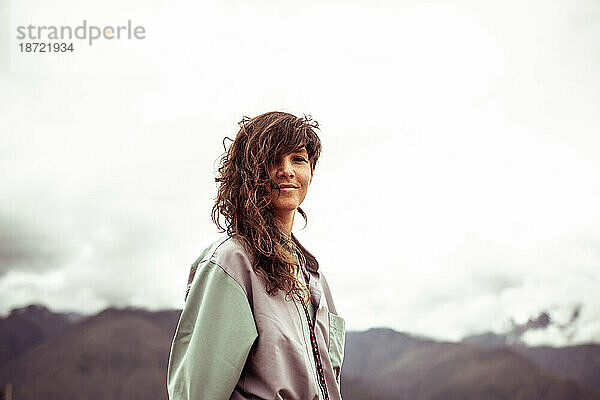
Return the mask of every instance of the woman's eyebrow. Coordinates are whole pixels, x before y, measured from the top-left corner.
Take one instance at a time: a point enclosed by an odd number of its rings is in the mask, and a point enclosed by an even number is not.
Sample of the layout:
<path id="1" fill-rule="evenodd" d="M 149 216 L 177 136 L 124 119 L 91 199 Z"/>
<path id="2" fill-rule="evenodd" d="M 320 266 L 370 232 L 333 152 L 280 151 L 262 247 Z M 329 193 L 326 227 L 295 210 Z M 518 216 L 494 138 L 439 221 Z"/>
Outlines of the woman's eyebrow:
<path id="1" fill-rule="evenodd" d="M 303 145 L 297 148 L 292 152 L 296 153 L 307 152 L 305 145 Z"/>

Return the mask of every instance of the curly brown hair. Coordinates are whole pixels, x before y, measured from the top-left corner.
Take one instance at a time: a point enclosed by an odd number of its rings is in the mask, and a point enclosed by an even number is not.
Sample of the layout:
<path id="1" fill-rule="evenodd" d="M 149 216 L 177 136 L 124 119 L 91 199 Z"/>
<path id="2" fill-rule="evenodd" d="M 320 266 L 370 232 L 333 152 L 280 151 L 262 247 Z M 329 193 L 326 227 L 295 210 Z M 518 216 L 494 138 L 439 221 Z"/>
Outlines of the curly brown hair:
<path id="1" fill-rule="evenodd" d="M 226 137 L 222 142 L 226 152 L 222 155 L 215 180 L 219 185 L 216 200 L 212 210 L 212 219 L 219 229 L 230 236 L 239 239 L 252 256 L 252 268 L 267 281 L 267 293 L 274 295 L 280 290 L 284 291 L 287 298 L 292 297 L 306 299 L 308 292 L 305 285 L 296 278 L 298 267 L 294 254 L 298 254 L 301 263 L 305 263 L 304 257 L 290 237 L 282 231 L 270 207 L 272 190 L 278 190 L 277 183 L 269 176 L 269 168 L 279 157 L 292 152 L 304 144 L 307 151 L 311 170 L 314 171 L 321 152 L 321 142 L 315 131 L 319 128 L 318 123 L 305 114 L 301 119 L 287 112 L 266 112 L 253 118 L 244 117 L 239 123 L 240 128 L 235 140 Z M 307 222 L 306 213 L 298 206 L 298 211 Z M 221 226 L 220 215 L 225 218 L 225 227 Z M 226 139 L 232 141 L 228 149 L 225 143 Z"/>

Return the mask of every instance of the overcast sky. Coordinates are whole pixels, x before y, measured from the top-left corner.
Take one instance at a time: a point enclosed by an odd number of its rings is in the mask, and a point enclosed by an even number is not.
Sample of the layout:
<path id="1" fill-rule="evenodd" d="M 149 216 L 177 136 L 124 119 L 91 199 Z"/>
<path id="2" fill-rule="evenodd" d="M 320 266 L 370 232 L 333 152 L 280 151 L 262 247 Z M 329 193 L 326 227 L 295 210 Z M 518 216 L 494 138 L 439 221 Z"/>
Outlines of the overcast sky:
<path id="1" fill-rule="evenodd" d="M 110 1 L 93 4 L 71 0 L 51 2 L 36 0 L 26 7 L 14 0 L 0 2 L 0 314 L 30 303 L 41 303 L 56 311 L 96 312 L 108 306 L 139 306 L 153 309 L 181 308 L 190 264 L 219 235 L 209 218 L 215 191 L 214 172 L 224 136 L 234 137 L 239 119 L 274 109 L 311 115 L 320 123 L 324 150 L 304 206 L 309 218 L 308 227 L 294 231 L 317 257 L 332 288 L 337 307 L 351 331 L 383 326 L 440 339 L 459 340 L 463 335 L 491 330 L 499 333 L 548 311 L 552 322 L 544 329 L 530 329 L 523 337 L 530 344 L 600 342 L 600 46 L 600 3 L 593 1 L 504 1 L 304 2 L 291 6 L 280 2 Z M 17 25 L 81 25 L 83 20 L 100 26 L 132 23 L 145 26 L 145 40 L 78 42 L 71 54 L 20 54 L 16 37 Z"/>

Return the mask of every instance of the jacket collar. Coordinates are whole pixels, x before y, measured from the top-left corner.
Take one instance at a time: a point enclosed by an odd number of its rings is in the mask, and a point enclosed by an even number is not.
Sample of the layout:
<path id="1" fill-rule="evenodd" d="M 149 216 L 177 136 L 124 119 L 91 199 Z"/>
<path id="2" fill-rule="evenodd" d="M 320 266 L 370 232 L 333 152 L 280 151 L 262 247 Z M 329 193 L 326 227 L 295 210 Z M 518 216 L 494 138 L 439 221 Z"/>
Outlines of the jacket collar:
<path id="1" fill-rule="evenodd" d="M 300 243 L 293 233 L 291 235 L 292 239 L 302 252 L 306 260 L 306 268 L 310 271 L 316 273 L 318 272 L 319 264 L 315 257 Z"/>

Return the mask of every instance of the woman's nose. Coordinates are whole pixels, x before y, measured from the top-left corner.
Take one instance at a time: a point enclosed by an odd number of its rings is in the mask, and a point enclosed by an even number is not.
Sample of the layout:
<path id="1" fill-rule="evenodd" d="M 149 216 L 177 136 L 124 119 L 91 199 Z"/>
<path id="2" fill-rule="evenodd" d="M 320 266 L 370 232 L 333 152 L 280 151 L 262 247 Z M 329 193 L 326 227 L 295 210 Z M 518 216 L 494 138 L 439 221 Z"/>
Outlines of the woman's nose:
<path id="1" fill-rule="evenodd" d="M 278 167 L 277 173 L 278 177 L 286 177 L 284 178 L 290 177 L 290 178 L 294 176 L 294 172 L 291 161 L 286 159 L 283 159 L 280 163 Z"/>

